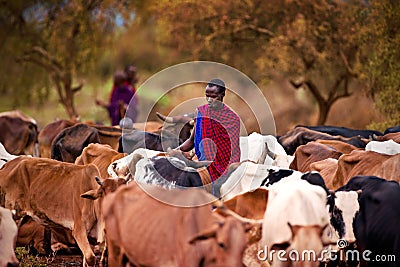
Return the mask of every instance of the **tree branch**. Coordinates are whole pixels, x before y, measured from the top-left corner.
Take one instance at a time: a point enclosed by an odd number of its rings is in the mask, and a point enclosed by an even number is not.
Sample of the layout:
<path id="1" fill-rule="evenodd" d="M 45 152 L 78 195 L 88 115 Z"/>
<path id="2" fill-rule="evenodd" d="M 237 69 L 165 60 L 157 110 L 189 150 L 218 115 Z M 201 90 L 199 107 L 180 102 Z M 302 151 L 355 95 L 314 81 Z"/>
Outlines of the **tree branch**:
<path id="1" fill-rule="evenodd" d="M 255 32 L 263 34 L 268 36 L 271 37 L 275 36 L 275 34 L 271 31 L 265 28 L 250 24 L 246 24 L 235 30 L 232 32 L 235 34 L 245 30 L 248 29 L 255 31 Z"/>
<path id="2" fill-rule="evenodd" d="M 347 59 L 347 58 L 342 49 L 340 49 L 339 52 L 345 66 L 348 73 L 353 76 L 357 78 L 358 76 L 358 75 L 351 67 Z"/>

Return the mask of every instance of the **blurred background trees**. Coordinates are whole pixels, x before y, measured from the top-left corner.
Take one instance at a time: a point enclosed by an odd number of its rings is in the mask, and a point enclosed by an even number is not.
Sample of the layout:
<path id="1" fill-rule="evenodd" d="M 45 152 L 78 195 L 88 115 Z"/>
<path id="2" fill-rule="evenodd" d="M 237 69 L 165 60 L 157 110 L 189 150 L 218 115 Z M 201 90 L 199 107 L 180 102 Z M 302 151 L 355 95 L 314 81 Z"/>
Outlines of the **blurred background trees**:
<path id="1" fill-rule="evenodd" d="M 365 106 L 347 106 L 351 114 L 360 116 L 376 110 L 375 123 L 368 126 L 381 129 L 387 126 L 400 124 L 399 55 L 400 2 L 392 0 L 352 0 L 348 1 L 276 0 L 213 1 L 203 0 L 96 1 L 70 0 L 66 1 L 42 0 L 19 1 L 2 1 L 0 8 L 0 52 L 4 68 L 0 69 L 0 91 L 8 101 L 3 109 L 23 107 L 30 103 L 47 103 L 55 92 L 68 117 L 83 115 L 89 119 L 98 120 L 92 110 L 77 109 L 75 101 L 88 101 L 99 94 L 106 97 L 111 87 L 110 78 L 115 70 L 131 63 L 138 65 L 140 81 L 172 64 L 195 60 L 208 60 L 227 64 L 243 72 L 256 82 L 277 112 L 275 120 L 285 121 L 281 128 L 294 124 L 305 123 L 320 124 L 331 123 L 330 117 L 339 101 L 356 94 L 367 94 L 374 102 L 363 102 Z M 301 121 L 301 116 L 312 116 L 312 120 Z M 351 127 L 366 127 L 361 125 L 341 125 Z"/>

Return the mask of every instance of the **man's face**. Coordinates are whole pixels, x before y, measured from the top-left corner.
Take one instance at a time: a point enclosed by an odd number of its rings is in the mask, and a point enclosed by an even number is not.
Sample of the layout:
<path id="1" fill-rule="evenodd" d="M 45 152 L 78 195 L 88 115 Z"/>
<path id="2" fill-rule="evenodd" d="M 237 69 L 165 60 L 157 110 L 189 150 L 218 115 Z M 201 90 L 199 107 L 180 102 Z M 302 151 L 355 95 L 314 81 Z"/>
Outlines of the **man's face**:
<path id="1" fill-rule="evenodd" d="M 208 103 L 210 109 L 217 109 L 221 107 L 222 105 L 223 95 L 219 92 L 219 88 L 216 86 L 208 86 L 207 84 L 206 91 L 206 99 Z"/>
<path id="2" fill-rule="evenodd" d="M 127 71 L 126 74 L 127 74 L 127 78 L 130 80 L 132 80 L 132 83 L 136 83 L 137 81 L 137 77 L 136 75 L 137 71 L 136 67 L 132 66 L 130 66 Z"/>

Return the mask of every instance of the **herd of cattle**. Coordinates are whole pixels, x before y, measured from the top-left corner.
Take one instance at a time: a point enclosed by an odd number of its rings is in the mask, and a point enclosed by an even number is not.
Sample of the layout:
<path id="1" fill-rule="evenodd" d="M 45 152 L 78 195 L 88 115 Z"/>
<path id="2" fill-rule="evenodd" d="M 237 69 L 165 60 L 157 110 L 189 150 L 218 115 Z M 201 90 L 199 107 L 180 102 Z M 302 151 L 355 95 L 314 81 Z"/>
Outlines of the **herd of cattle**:
<path id="1" fill-rule="evenodd" d="M 15 246 L 22 246 L 41 254 L 46 254 L 59 250 L 69 251 L 76 246 L 82 253 L 84 266 L 104 265 L 115 266 L 376 266 L 400 266 L 400 126 L 392 127 L 383 132 L 328 126 L 298 126 L 281 136 L 263 135 L 256 133 L 240 137 L 241 161 L 230 165 L 225 175 L 204 190 L 200 188 L 204 183 L 202 172 L 208 163 L 190 160 L 177 151 L 168 149 L 176 147 L 189 137 L 194 124 L 193 119 L 187 115 L 168 117 L 158 114 L 162 121 L 112 127 L 67 120 L 54 121 L 39 130 L 35 120 L 19 111 L 0 112 L 0 266 L 19 266 L 14 252 Z M 349 253 L 359 253 L 357 258 L 343 257 Z M 316 257 L 300 257 L 313 251 Z M 281 258 L 282 255 L 301 256 Z"/>

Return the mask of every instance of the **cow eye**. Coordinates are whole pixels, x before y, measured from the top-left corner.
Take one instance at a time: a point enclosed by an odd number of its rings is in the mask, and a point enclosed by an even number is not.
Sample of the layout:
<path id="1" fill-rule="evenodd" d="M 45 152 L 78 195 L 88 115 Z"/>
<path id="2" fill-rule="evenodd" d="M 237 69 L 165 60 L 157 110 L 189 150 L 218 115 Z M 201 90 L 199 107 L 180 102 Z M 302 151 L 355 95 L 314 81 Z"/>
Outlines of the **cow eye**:
<path id="1" fill-rule="evenodd" d="M 225 248 L 225 244 L 221 242 L 217 244 L 219 245 L 219 247 L 223 249 Z"/>

